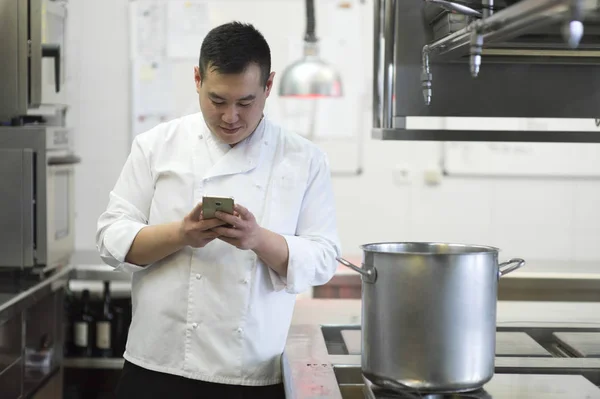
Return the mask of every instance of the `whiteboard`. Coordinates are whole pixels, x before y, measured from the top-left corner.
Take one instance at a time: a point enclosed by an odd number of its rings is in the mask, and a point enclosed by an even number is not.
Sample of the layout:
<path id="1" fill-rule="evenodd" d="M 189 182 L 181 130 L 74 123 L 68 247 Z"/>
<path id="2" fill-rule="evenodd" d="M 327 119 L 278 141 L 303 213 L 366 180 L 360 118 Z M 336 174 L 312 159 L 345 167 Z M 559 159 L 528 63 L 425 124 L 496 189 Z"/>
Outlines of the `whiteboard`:
<path id="1" fill-rule="evenodd" d="M 441 158 L 441 166 L 444 173 L 448 175 L 464 176 L 533 177 L 575 178 L 600 178 L 600 144 L 590 143 L 556 143 L 502 142 L 445 142 L 442 147 Z M 600 129 L 594 119 L 539 119 L 495 118 L 486 122 L 486 129 L 509 130 L 585 131 L 597 131 L 600 135 Z M 456 129 L 461 125 L 454 120 L 451 129 Z M 471 122 L 467 130 L 472 130 L 475 125 Z M 446 120 L 445 127 L 449 126 Z"/>
<path id="2" fill-rule="evenodd" d="M 368 132 L 365 128 L 365 117 L 368 113 L 371 81 L 366 70 L 371 64 L 366 62 L 347 62 L 353 59 L 370 60 L 368 49 L 373 36 L 368 24 L 372 18 L 371 6 L 362 0 L 321 0 L 316 3 L 316 24 L 322 58 L 333 65 L 341 73 L 344 96 L 338 99 L 307 100 L 282 98 L 277 95 L 279 80 L 286 66 L 301 58 L 306 25 L 305 0 L 130 0 L 130 15 L 131 139 L 159 123 L 199 111 L 198 98 L 194 85 L 193 70 L 197 65 L 201 43 L 208 31 L 219 24 L 235 20 L 251 23 L 262 32 L 271 48 L 272 70 L 276 71 L 274 86 L 265 108 L 265 114 L 276 123 L 313 141 L 329 155 L 333 174 L 352 174 L 362 168 L 362 142 Z M 272 15 L 295 15 L 295 18 L 273 18 Z"/>

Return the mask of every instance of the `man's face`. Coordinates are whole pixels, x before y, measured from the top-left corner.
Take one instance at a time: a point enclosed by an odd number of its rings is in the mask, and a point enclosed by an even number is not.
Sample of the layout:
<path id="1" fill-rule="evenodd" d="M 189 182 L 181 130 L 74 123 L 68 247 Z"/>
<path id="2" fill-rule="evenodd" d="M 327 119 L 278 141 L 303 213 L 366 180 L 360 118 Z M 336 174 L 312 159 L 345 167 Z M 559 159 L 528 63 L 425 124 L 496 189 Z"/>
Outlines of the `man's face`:
<path id="1" fill-rule="evenodd" d="M 251 63 L 241 74 L 222 74 L 207 67 L 206 76 L 201 76 L 198 66 L 194 69 L 196 88 L 199 95 L 200 108 L 204 118 L 210 130 L 224 142 L 233 146 L 252 134 L 262 117 L 266 99 L 270 93 L 273 83 L 274 71 L 270 75 L 265 87 L 262 83 L 260 66 Z"/>

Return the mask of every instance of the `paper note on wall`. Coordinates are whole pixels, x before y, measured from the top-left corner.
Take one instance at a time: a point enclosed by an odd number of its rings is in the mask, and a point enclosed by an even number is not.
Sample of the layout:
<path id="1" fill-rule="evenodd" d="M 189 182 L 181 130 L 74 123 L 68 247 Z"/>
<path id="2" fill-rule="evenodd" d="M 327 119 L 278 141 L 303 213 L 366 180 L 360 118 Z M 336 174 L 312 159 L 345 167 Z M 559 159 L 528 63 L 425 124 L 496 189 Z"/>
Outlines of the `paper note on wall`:
<path id="1" fill-rule="evenodd" d="M 194 59 L 198 58 L 202 41 L 210 29 L 210 23 L 209 6 L 206 2 L 190 1 L 173 1 L 168 3 L 167 8 L 167 19 L 168 23 L 167 36 L 167 57 L 174 58 Z"/>
<path id="2" fill-rule="evenodd" d="M 132 22 L 130 35 L 131 43 L 131 55 L 133 59 L 141 58 L 152 59 L 165 56 L 166 38 L 166 21 L 165 6 L 163 3 L 155 1 L 133 1 L 131 5 Z"/>
<path id="3" fill-rule="evenodd" d="M 137 60 L 134 63 L 133 88 L 133 133 L 136 135 L 163 121 L 165 121 L 174 117 L 174 106 L 172 76 L 170 63 L 160 60 L 155 61 Z"/>

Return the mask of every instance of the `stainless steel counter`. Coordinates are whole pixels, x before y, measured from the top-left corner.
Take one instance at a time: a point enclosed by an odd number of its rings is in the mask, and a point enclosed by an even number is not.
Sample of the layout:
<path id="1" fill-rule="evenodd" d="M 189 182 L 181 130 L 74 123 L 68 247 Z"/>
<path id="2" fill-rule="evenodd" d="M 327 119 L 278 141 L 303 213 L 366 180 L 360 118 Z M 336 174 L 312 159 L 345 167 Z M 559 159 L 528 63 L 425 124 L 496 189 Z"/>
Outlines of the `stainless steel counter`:
<path id="1" fill-rule="evenodd" d="M 507 384 L 514 383 L 516 377 L 521 385 L 529 383 L 520 377 L 535 374 L 553 374 L 552 381 L 562 385 L 553 392 L 560 395 L 547 397 L 600 398 L 600 391 L 593 385 L 600 385 L 600 357 L 579 357 L 561 342 L 561 332 L 577 333 L 586 332 L 600 336 L 600 303 L 559 303 L 513 302 L 498 302 L 498 329 L 500 333 L 513 333 L 514 338 L 509 334 L 500 337 L 498 348 L 510 349 L 507 353 L 497 349 L 496 374 L 502 376 L 492 380 L 491 390 L 506 390 Z M 350 345 L 342 332 L 349 331 L 360 332 L 360 300 L 307 300 L 298 302 L 282 360 L 285 380 L 286 397 L 298 399 L 335 398 L 364 398 L 365 383 L 362 379 L 360 369 L 360 355 L 350 349 Z M 529 336 L 548 352 L 541 356 L 538 347 L 532 355 L 518 354 L 518 333 Z M 575 396 L 569 396 L 570 392 L 559 390 L 568 389 L 567 385 L 580 392 Z M 515 398 L 520 397 L 514 384 L 511 388 Z M 540 384 L 539 378 L 530 378 L 531 384 Z"/>
<path id="2" fill-rule="evenodd" d="M 6 319 L 16 312 L 26 308 L 37 301 L 39 297 L 44 295 L 49 292 L 54 291 L 65 284 L 71 269 L 69 266 L 55 272 L 48 277 L 44 278 L 37 276 L 18 277 L 13 275 L 0 275 L 0 320 Z"/>
<path id="3" fill-rule="evenodd" d="M 76 291 L 78 282 L 83 287 L 95 289 L 100 293 L 102 289 L 102 281 L 109 281 L 122 284 L 114 287 L 117 298 L 122 291 L 129 295 L 131 275 L 124 272 L 117 272 L 111 267 L 103 263 L 96 251 L 82 251 L 74 254 L 70 265 L 43 276 L 37 275 L 27 275 L 12 273 L 0 273 L 0 320 L 27 307 L 41 295 L 65 286 L 69 281 L 77 281 L 75 285 Z"/>
<path id="4" fill-rule="evenodd" d="M 3 271 L 0 275 L 0 335 L 2 342 L 0 346 L 0 390 L 2 398 L 10 399 L 23 398 L 35 398 L 50 390 L 61 396 L 63 391 L 59 391 L 62 379 L 63 315 L 63 291 L 70 269 L 55 270 L 51 275 L 41 279 L 38 275 L 24 275 Z"/>
<path id="5" fill-rule="evenodd" d="M 579 302 L 583 301 L 600 302 L 600 262 L 584 261 L 557 261 L 529 260 L 525 267 L 500 279 L 498 289 L 498 296 L 501 300 L 534 301 L 570 301 Z"/>
<path id="6" fill-rule="evenodd" d="M 67 285 L 76 293 L 88 288 L 94 296 L 101 296 L 103 289 L 103 281 L 111 280 L 111 293 L 114 299 L 130 296 L 131 274 L 116 272 L 110 266 L 104 265 L 96 252 L 76 253 L 70 266 L 50 271 L 44 275 L 23 272 L 0 270 L 0 335 L 3 343 L 0 347 L 0 396 L 7 399 L 31 397 L 35 398 L 37 394 L 44 395 L 47 390 L 56 390 L 56 397 L 62 397 L 62 385 L 64 368 L 77 368 L 122 369 L 123 358 L 106 359 L 96 358 L 64 358 L 63 351 L 64 338 L 63 334 L 64 289 Z M 47 363 L 41 366 L 32 366 L 31 354 L 37 358 L 46 357 Z M 39 349 L 42 341 L 47 342 L 51 349 L 47 351 Z"/>

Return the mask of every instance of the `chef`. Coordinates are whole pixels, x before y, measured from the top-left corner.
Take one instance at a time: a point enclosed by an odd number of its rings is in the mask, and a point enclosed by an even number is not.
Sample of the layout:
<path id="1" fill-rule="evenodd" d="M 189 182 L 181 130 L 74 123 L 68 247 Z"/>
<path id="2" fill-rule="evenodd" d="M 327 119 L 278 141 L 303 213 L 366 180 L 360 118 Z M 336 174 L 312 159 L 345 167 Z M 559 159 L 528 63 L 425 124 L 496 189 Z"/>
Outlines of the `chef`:
<path id="1" fill-rule="evenodd" d="M 336 258 L 340 253 L 329 164 L 326 155 L 311 142 L 276 125 L 262 114 L 273 84 L 269 46 L 262 35 L 250 24 L 234 22 L 216 27 L 207 34 L 201 46 L 199 64 L 193 72 L 201 111 L 159 125 L 135 137 L 129 156 L 109 197 L 107 209 L 98 219 L 97 244 L 103 262 L 132 274 L 132 294 L 133 315 L 124 356 L 125 362 L 117 390 L 117 398 L 283 398 L 281 359 L 297 294 L 329 281 L 336 269 Z M 202 196 L 234 197 L 235 214 L 219 213 L 213 218 L 203 218 Z"/>

